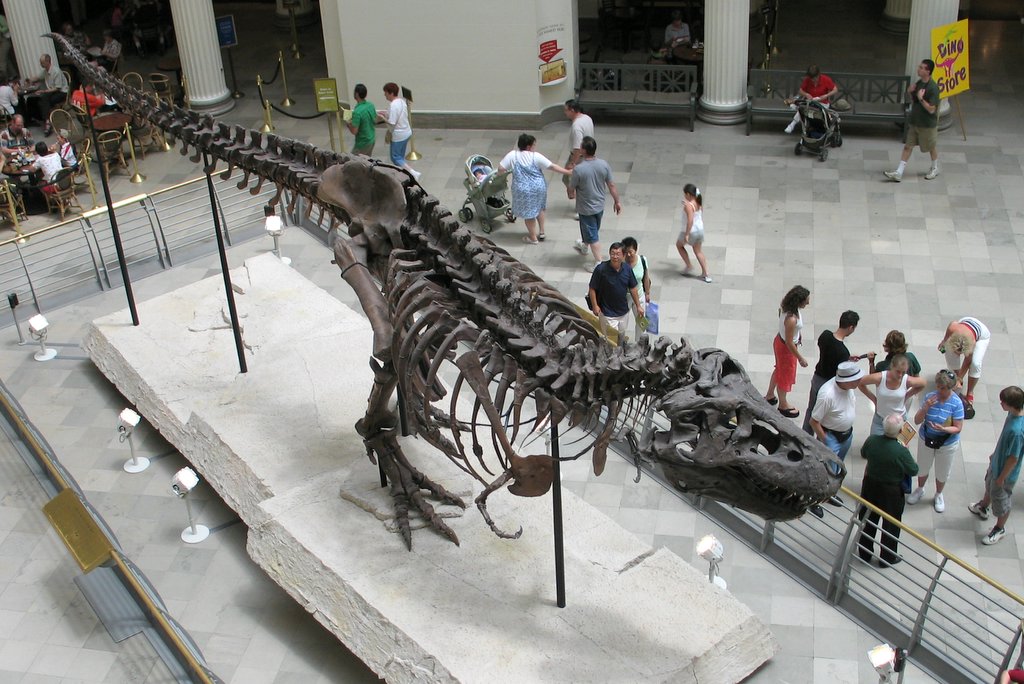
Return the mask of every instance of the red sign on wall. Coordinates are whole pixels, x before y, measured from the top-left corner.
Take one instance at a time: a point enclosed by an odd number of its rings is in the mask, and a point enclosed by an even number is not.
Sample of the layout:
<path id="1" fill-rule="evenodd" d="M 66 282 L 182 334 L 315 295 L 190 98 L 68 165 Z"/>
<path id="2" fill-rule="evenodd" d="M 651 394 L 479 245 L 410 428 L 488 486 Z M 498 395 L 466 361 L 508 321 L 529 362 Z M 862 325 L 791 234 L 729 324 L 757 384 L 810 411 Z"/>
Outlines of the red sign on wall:
<path id="1" fill-rule="evenodd" d="M 539 57 L 544 63 L 548 63 L 563 50 L 557 46 L 559 41 L 555 40 L 544 41 L 540 43 Z"/>

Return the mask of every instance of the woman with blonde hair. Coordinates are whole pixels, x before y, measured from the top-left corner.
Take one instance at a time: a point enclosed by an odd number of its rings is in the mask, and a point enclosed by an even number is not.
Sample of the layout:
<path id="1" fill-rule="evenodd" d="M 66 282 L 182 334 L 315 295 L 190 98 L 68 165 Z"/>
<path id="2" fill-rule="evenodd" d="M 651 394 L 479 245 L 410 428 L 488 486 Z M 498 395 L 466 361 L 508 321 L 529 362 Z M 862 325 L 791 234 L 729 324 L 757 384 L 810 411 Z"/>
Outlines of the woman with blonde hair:
<path id="1" fill-rule="evenodd" d="M 989 329 L 977 319 L 972 317 L 964 317 L 949 323 L 944 336 L 937 349 L 945 355 L 947 366 L 954 373 L 961 384 L 967 377 L 966 398 L 969 404 L 974 404 L 974 389 L 981 376 L 983 362 L 991 337 Z"/>

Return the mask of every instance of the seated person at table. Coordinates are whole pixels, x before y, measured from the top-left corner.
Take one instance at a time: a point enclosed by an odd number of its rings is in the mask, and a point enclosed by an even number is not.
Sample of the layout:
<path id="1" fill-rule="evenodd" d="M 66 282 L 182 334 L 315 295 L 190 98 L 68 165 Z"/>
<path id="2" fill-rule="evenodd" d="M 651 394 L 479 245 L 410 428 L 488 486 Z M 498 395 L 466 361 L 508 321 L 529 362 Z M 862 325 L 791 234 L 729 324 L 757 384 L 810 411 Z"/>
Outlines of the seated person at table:
<path id="1" fill-rule="evenodd" d="M 19 100 L 19 85 L 17 81 L 10 82 L 4 77 L 0 77 L 0 112 L 9 115 L 15 114 Z"/>
<path id="2" fill-rule="evenodd" d="M 76 89 L 72 94 L 71 103 L 83 111 L 85 110 L 86 102 L 88 102 L 89 112 L 91 116 L 96 116 L 97 112 L 106 104 L 106 100 L 102 95 L 96 94 L 93 85 L 89 84 Z"/>
<path id="3" fill-rule="evenodd" d="M 831 97 L 835 96 L 838 92 L 837 86 L 829 76 L 821 73 L 818 65 L 811 65 L 808 69 L 799 89 L 798 97 L 828 105 Z M 791 122 L 785 129 L 785 133 L 792 133 L 801 121 L 798 111 Z"/>
<path id="4" fill-rule="evenodd" d="M 65 167 L 76 167 L 78 163 L 76 152 L 74 146 L 68 139 L 69 132 L 65 129 L 59 129 L 57 133 L 57 143 L 53 148 L 59 155 Z"/>
<path id="5" fill-rule="evenodd" d="M 658 58 L 663 59 L 670 63 L 674 63 L 673 48 L 680 46 L 689 46 L 691 43 L 691 36 L 689 27 L 686 23 L 682 21 L 682 13 L 678 10 L 674 10 L 671 15 L 672 19 L 671 23 L 666 26 L 662 47 L 653 54 Z"/>
<path id="6" fill-rule="evenodd" d="M 64 166 L 60 156 L 57 152 L 52 152 L 45 142 L 39 141 L 35 146 L 35 150 L 36 158 L 32 165 L 39 170 L 42 182 L 49 183 L 53 178 Z M 56 192 L 55 186 L 45 186 L 41 188 L 44 192 L 52 193 Z"/>
<path id="7" fill-rule="evenodd" d="M 0 133 L 0 144 L 6 148 L 28 147 L 33 144 L 32 135 L 24 126 L 24 119 L 20 114 L 16 114 L 8 125 Z"/>
<path id="8" fill-rule="evenodd" d="M 682 21 L 682 13 L 678 10 L 674 10 L 671 15 L 671 23 L 666 27 L 664 37 L 663 48 L 670 49 L 679 45 L 689 45 L 691 41 L 690 27 L 686 23 Z"/>
<path id="9" fill-rule="evenodd" d="M 84 52 L 90 46 L 91 42 L 87 35 L 80 31 L 76 31 L 72 22 L 64 22 L 62 26 L 61 33 L 70 44 L 79 51 Z"/>
<path id="10" fill-rule="evenodd" d="M 112 69 L 122 51 L 122 45 L 113 37 L 113 33 L 109 28 L 102 32 L 104 41 L 100 54 L 97 58 L 98 65 L 109 71 Z"/>
<path id="11" fill-rule="evenodd" d="M 38 78 L 30 80 L 30 83 L 41 83 L 42 87 L 33 94 L 40 100 L 39 112 L 41 119 L 45 121 L 44 134 L 49 135 L 52 131 L 52 127 L 48 120 L 50 112 L 65 100 L 69 87 L 67 80 L 61 70 L 54 64 L 50 55 L 44 52 L 39 61 L 42 71 Z"/>

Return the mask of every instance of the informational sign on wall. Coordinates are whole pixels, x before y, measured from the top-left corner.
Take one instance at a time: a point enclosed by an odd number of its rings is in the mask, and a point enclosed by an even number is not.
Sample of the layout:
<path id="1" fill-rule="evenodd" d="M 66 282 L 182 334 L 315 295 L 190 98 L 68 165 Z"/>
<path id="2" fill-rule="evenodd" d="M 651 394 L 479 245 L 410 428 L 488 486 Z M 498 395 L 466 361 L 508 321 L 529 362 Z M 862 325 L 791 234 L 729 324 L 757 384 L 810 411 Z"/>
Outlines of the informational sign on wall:
<path id="1" fill-rule="evenodd" d="M 539 81 L 540 86 L 551 86 L 564 82 L 568 73 L 565 50 L 569 34 L 569 25 L 566 18 L 563 3 L 543 1 L 536 3 L 538 22 L 537 40 Z"/>
<path id="2" fill-rule="evenodd" d="M 931 32 L 932 58 L 935 63 L 935 69 L 932 76 L 939 88 L 940 94 L 944 99 L 969 89 L 969 53 L 968 20 L 964 20 L 933 28 Z"/>

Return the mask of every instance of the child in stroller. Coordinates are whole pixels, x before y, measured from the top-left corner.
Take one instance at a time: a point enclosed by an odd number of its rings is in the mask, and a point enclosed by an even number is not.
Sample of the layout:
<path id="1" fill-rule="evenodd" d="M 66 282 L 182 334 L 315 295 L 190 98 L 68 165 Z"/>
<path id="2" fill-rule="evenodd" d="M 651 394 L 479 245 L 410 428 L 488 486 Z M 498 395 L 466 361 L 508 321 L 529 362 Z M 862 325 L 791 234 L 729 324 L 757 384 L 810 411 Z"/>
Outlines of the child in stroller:
<path id="1" fill-rule="evenodd" d="M 801 98 L 794 101 L 801 130 L 801 139 L 796 143 L 794 154 L 799 155 L 804 149 L 813 155 L 817 155 L 822 162 L 828 158 L 828 147 L 840 147 L 842 143 L 839 115 L 826 104 L 818 101 Z"/>
<path id="2" fill-rule="evenodd" d="M 494 219 L 503 214 L 508 222 L 514 222 L 515 218 L 507 194 L 509 173 L 496 171 L 490 160 L 485 155 L 473 155 L 466 159 L 464 185 L 468 194 L 458 214 L 459 220 L 466 224 L 478 215 L 483 233 L 490 233 L 494 226 Z"/>

